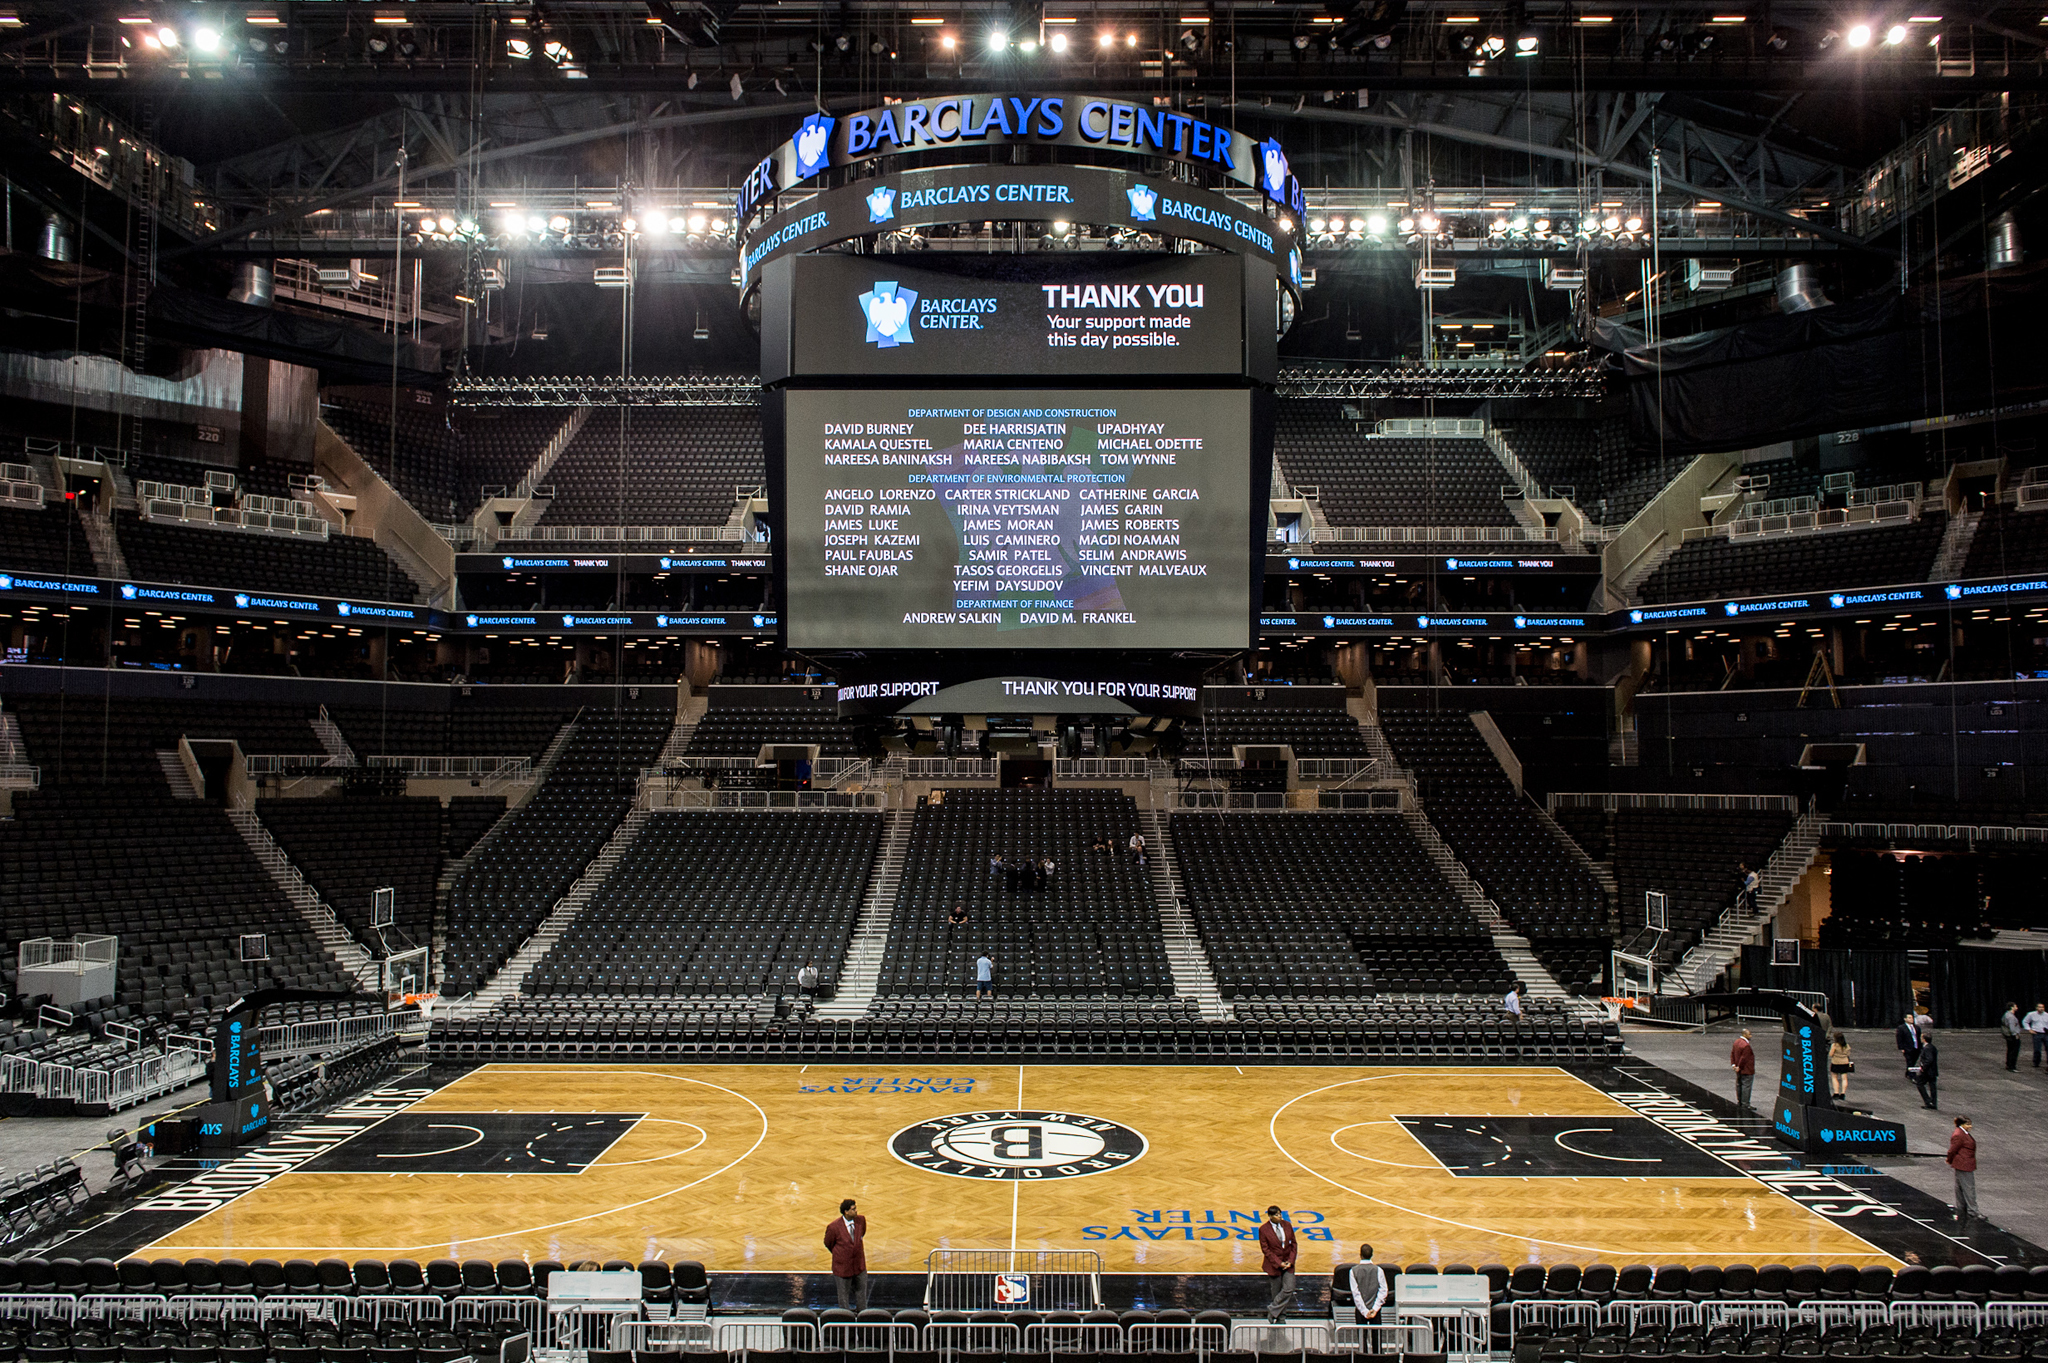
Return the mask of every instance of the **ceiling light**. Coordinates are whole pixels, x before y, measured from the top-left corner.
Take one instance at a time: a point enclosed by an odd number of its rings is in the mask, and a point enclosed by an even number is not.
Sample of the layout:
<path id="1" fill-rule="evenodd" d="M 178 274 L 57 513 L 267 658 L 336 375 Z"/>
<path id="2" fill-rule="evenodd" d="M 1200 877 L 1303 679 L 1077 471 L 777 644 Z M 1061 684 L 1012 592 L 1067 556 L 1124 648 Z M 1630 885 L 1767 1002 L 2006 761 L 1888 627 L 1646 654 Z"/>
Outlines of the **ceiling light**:
<path id="1" fill-rule="evenodd" d="M 1908 32 L 1906 25 L 1902 24 L 1894 24 L 1888 28 L 1884 36 L 1884 44 L 1890 46 L 1896 46 L 1902 44 Z"/>
<path id="2" fill-rule="evenodd" d="M 165 49 L 174 49 L 179 46 L 180 40 L 178 33 L 174 28 L 168 25 L 164 25 L 158 29 L 155 36 Z"/>
<path id="3" fill-rule="evenodd" d="M 956 45 L 956 39 L 952 34 L 948 33 L 941 36 L 941 45 L 944 50 L 951 51 L 955 49 Z"/>
<path id="4" fill-rule="evenodd" d="M 1848 45 L 1853 48 L 1860 48 L 1867 47 L 1872 39 L 1872 28 L 1867 24 L 1859 24 L 1852 26 L 1848 31 L 1846 37 Z"/>
<path id="5" fill-rule="evenodd" d="M 1002 30 L 992 30 L 988 36 L 987 43 L 989 50 L 999 52 L 1006 50 L 1009 40 L 1007 32 Z"/>
<path id="6" fill-rule="evenodd" d="M 1099 47 L 1105 48 L 1109 48 L 1113 46 L 1115 41 L 1115 35 L 1107 30 L 1099 34 L 1098 41 Z"/>
<path id="7" fill-rule="evenodd" d="M 911 18 L 910 22 L 912 26 L 938 26 L 944 23 L 944 18 L 933 16 L 920 16 Z"/>
<path id="8" fill-rule="evenodd" d="M 1067 34 L 1061 31 L 1056 31 L 1048 38 L 1048 44 L 1054 53 L 1064 54 L 1068 50 L 1069 42 Z"/>

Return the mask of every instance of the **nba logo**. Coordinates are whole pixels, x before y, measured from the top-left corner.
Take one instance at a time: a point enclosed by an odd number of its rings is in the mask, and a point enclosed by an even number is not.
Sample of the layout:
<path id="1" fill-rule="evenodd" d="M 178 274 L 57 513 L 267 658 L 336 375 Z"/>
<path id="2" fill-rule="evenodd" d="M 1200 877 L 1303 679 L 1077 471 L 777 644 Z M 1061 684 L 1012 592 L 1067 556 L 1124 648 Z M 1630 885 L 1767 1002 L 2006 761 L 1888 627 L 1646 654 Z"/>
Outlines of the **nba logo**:
<path id="1" fill-rule="evenodd" d="M 995 1278 L 995 1303 L 999 1306 L 1021 1306 L 1030 1304 L 1028 1275 L 1018 1274 L 997 1274 Z"/>

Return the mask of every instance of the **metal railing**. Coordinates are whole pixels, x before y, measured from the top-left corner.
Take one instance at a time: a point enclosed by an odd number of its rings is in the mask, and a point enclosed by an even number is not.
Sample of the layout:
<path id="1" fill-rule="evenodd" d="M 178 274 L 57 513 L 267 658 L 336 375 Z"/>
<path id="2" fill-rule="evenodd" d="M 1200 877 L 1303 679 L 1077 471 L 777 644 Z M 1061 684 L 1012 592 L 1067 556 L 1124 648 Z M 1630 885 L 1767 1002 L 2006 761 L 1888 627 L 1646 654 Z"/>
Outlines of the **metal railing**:
<path id="1" fill-rule="evenodd" d="M 973 780 L 994 780 L 998 778 L 998 760 L 994 758 L 912 758 L 900 759 L 903 767 L 903 779 L 917 781 Z"/>
<path id="2" fill-rule="evenodd" d="M 1312 532 L 1313 542 L 1368 543 L 1533 543 L 1556 544 L 1561 537 L 1555 527 L 1536 529 L 1526 527 L 1429 527 L 1337 526 L 1317 525 Z"/>
<path id="3" fill-rule="evenodd" d="M 1553 813 L 1560 809 L 1683 809 L 1749 812 L 1774 812 L 1797 813 L 1799 806 L 1795 797 L 1784 795 L 1744 795 L 1602 792 L 1553 792 L 1546 796 L 1546 808 Z"/>
<path id="4" fill-rule="evenodd" d="M 258 1051 L 267 1058 L 318 1053 L 351 1047 L 379 1039 L 420 1021 L 417 1010 L 393 1010 L 290 1023 L 279 1023 L 258 1027 L 257 1038 Z"/>
<path id="5" fill-rule="evenodd" d="M 1054 777 L 1056 781 L 1144 781 L 1149 779 L 1149 758 L 1079 758 L 1075 759 L 1059 759 L 1055 761 Z"/>
<path id="6" fill-rule="evenodd" d="M 1887 841 L 2048 842 L 2048 827 L 1923 824 L 1829 821 L 1820 826 L 1823 837 L 1879 839 Z"/>
<path id="7" fill-rule="evenodd" d="M 619 526 L 529 525 L 502 527 L 494 532 L 497 542 L 648 543 L 750 543 L 743 527 L 727 525 L 711 526 Z"/>
<path id="8" fill-rule="evenodd" d="M 1724 533 L 1731 542 L 1773 537 L 1842 531 L 1913 520 L 1917 514 L 1917 500 L 1895 500 L 1844 507 L 1740 519 L 1727 523 Z M 1683 538 L 1692 538 L 1696 529 L 1703 529 L 1711 538 L 1717 527 L 1689 528 Z"/>
<path id="9" fill-rule="evenodd" d="M 640 808 L 655 812 L 690 810 L 747 812 L 857 812 L 888 808 L 888 796 L 882 790 L 813 790 L 801 791 L 704 789 L 685 787 L 669 777 L 646 782 L 640 796 Z"/>
<path id="10" fill-rule="evenodd" d="M 533 760 L 527 756 L 430 756 L 395 754 L 369 756 L 363 760 L 366 767 L 402 771 L 409 778 L 434 779 L 483 779 L 488 786 L 532 780 Z"/>
<path id="11" fill-rule="evenodd" d="M 1100 1306 L 1101 1255 L 1096 1251 L 1060 1249 L 1018 1250 L 940 1248 L 927 1253 L 925 1307 L 929 1310 L 989 1310 L 997 1307 L 999 1286 L 1005 1278 L 1026 1278 L 1033 1311 L 1090 1310 Z"/>
<path id="12" fill-rule="evenodd" d="M 27 939 L 20 944 L 17 955 L 18 967 L 24 969 L 49 966 L 73 961 L 102 965 L 114 963 L 118 956 L 118 936 L 104 934 L 90 935 L 81 934 L 67 940 L 42 937 Z"/>
<path id="13" fill-rule="evenodd" d="M 1944 1328 L 1952 1325 L 1980 1329 L 1993 1326 L 2024 1329 L 2048 1325 L 2048 1303 L 1893 1302 L 1824 1300 L 1793 1301 L 1618 1301 L 1603 1303 L 1584 1301 L 1516 1301 L 1509 1304 L 1510 1340 L 1525 1333 L 1691 1328 L 1787 1329 L 1797 1325 L 1890 1325 Z"/>

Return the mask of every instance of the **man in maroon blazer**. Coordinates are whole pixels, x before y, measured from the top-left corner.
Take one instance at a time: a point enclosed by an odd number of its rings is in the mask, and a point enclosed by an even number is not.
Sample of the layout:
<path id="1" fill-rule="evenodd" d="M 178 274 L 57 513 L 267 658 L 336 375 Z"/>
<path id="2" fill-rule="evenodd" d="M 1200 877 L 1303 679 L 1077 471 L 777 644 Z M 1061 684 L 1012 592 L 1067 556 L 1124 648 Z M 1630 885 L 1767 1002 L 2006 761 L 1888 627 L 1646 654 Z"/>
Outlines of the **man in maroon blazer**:
<path id="1" fill-rule="evenodd" d="M 1259 1238 L 1264 1270 L 1271 1281 L 1271 1296 L 1267 1312 L 1270 1322 L 1276 1325 L 1281 1324 L 1287 1308 L 1292 1305 L 1295 1289 L 1295 1269 L 1298 1256 L 1298 1240 L 1295 1230 L 1277 1205 L 1267 1208 L 1267 1221 L 1260 1227 Z"/>
<path id="2" fill-rule="evenodd" d="M 869 1276 L 864 1249 L 867 1220 L 857 1213 L 855 1198 L 842 1200 L 839 1216 L 829 1223 L 824 1232 L 824 1244 L 831 1254 L 839 1306 L 859 1310 L 867 1308 L 869 1293 Z"/>

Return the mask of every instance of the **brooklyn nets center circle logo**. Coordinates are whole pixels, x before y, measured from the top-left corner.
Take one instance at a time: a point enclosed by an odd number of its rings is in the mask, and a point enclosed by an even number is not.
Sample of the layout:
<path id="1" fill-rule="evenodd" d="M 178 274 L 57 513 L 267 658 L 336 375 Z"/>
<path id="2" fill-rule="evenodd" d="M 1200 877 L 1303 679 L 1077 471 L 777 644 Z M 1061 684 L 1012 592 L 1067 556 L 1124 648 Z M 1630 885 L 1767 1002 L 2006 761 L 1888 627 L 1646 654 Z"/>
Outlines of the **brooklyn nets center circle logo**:
<path id="1" fill-rule="evenodd" d="M 1044 1180 L 1082 1177 L 1128 1166 L 1146 1153 L 1148 1143 L 1138 1131 L 1112 1121 L 1076 1113 L 1010 1110 L 963 1113 L 932 1118 L 900 1130 L 890 1140 L 891 1153 L 909 1165 L 946 1176 L 990 1180 Z"/>

